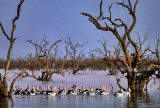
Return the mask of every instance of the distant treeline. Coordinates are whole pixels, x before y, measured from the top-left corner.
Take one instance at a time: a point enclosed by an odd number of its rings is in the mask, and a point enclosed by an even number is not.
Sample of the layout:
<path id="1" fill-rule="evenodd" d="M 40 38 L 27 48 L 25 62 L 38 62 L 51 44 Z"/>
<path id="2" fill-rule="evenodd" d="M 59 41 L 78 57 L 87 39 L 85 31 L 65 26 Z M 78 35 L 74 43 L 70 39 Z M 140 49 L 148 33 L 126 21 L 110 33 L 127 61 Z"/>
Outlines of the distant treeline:
<path id="1" fill-rule="evenodd" d="M 96 59 L 94 60 L 88 59 L 80 61 L 79 62 L 78 70 L 90 69 L 97 70 L 103 70 L 107 69 L 107 68 L 109 64 L 110 63 L 105 62 L 103 59 L 99 58 L 100 59 Z M 22 59 L 20 60 L 11 60 L 10 66 L 9 68 L 10 70 L 15 69 L 23 69 L 26 64 L 29 61 Z M 29 67 L 28 65 L 28 69 L 33 70 L 31 69 L 35 70 L 38 70 L 43 69 L 44 63 L 39 61 L 34 61 Z M 61 68 L 61 63 L 62 65 L 63 60 L 54 60 L 54 68 Z M 72 68 L 73 64 L 72 66 L 72 62 L 71 60 L 67 60 L 64 64 L 64 69 L 71 68 Z M 1 69 L 5 68 L 6 62 L 5 60 L 1 60 L 0 58 L 0 69 Z M 52 59 L 49 64 L 50 69 L 51 68 L 53 64 Z"/>
<path id="2" fill-rule="evenodd" d="M 117 64 L 113 62 L 108 62 L 104 60 L 106 59 L 102 58 L 97 58 L 95 59 L 87 59 L 79 61 L 76 61 L 77 65 L 78 64 L 77 68 L 77 72 L 81 70 L 89 69 L 92 70 L 109 70 L 109 73 L 107 73 L 112 75 L 115 74 L 117 70 L 123 69 L 123 66 L 121 64 Z M 49 68 L 53 68 L 55 70 L 59 70 L 61 68 L 63 61 L 64 63 L 64 64 L 63 69 L 66 70 L 72 70 L 73 66 L 73 61 L 71 60 L 67 60 L 64 62 L 64 60 L 50 60 L 49 64 Z M 23 59 L 21 58 L 22 59 L 12 60 L 11 59 L 11 63 L 9 69 L 10 70 L 14 69 L 18 69 L 22 70 L 25 66 L 28 61 L 28 60 Z M 45 65 L 44 62 L 42 62 L 37 60 L 33 62 L 27 67 L 27 69 L 32 70 L 39 70 L 44 69 Z M 4 69 L 5 67 L 6 61 L 1 59 L 0 60 L 0 69 Z M 147 63 L 146 62 L 139 64 L 139 69 L 143 70 L 143 69 L 147 67 Z M 149 61 L 156 62 L 156 60 L 154 59 L 148 59 Z"/>

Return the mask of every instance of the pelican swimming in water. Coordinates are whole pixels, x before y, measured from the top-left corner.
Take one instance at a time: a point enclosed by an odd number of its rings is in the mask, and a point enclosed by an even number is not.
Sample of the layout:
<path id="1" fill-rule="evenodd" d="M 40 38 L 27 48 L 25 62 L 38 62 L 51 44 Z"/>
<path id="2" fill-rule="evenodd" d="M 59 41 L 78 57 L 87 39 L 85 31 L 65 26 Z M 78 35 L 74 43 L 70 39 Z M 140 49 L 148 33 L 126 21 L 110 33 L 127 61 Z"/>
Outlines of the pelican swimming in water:
<path id="1" fill-rule="evenodd" d="M 129 95 L 131 91 L 130 87 L 129 86 L 128 90 L 123 90 L 123 91 L 125 95 Z"/>
<path id="2" fill-rule="evenodd" d="M 115 93 L 115 96 L 123 96 L 123 91 L 124 93 L 123 89 L 121 89 Z"/>

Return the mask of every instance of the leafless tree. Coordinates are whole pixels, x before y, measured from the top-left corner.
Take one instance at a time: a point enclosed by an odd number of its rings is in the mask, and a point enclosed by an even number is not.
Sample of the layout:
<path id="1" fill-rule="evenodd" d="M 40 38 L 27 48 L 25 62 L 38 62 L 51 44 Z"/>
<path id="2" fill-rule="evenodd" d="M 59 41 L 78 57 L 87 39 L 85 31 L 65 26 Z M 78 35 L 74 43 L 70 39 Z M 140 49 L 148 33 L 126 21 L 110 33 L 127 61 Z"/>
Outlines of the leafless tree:
<path id="1" fill-rule="evenodd" d="M 102 48 L 98 48 L 94 50 L 91 50 L 99 54 L 101 58 L 113 58 L 114 55 L 118 52 L 116 48 L 115 50 L 113 55 L 111 54 L 111 50 L 110 50 L 106 47 L 110 46 L 106 44 L 108 44 L 108 39 L 107 41 L 103 35 L 103 40 L 99 40 L 97 41 L 101 44 Z M 106 64 L 106 68 L 103 69 L 106 71 L 106 69 L 109 69 L 109 73 L 107 74 L 114 75 L 116 73 L 116 69 L 115 68 L 114 63 L 106 61 L 106 62 L 103 63 Z M 117 47 L 113 47 L 115 48 Z"/>
<path id="2" fill-rule="evenodd" d="M 77 43 L 75 44 L 73 44 L 69 36 L 68 38 L 67 36 L 67 40 L 65 40 L 65 43 L 69 46 L 68 51 L 68 55 L 70 58 L 71 63 L 72 61 L 72 67 L 71 65 L 72 71 L 72 72 L 70 73 L 75 74 L 77 73 L 79 69 L 79 65 L 81 61 L 84 57 L 84 55 L 82 51 L 78 52 L 78 49 L 82 47 L 86 44 L 88 43 L 85 43 L 81 45 Z"/>
<path id="3" fill-rule="evenodd" d="M 49 60 L 49 56 L 51 52 L 51 49 L 58 43 L 62 41 L 61 39 L 57 41 L 49 47 L 49 48 L 48 50 L 47 46 L 49 42 L 44 39 L 46 38 L 43 38 L 41 42 L 40 43 L 39 45 L 36 41 L 35 44 L 33 41 L 29 40 L 27 41 L 30 43 L 33 45 L 34 45 L 35 49 L 36 49 L 35 56 L 29 56 L 31 57 L 27 63 L 25 65 L 21 72 L 15 77 L 11 83 L 10 90 L 10 94 L 9 92 L 10 97 L 12 95 L 13 87 L 14 84 L 16 80 L 20 78 L 21 79 L 27 77 L 31 77 L 41 81 L 49 81 L 53 79 L 51 78 L 54 73 L 63 75 L 63 68 L 64 64 L 63 62 L 60 70 L 55 70 L 53 69 L 54 65 L 54 63 L 50 58 Z M 27 69 L 36 62 L 39 62 L 43 64 L 43 71 L 41 72 L 41 76 L 37 76 L 34 71 L 33 69 L 30 73 L 29 70 L 27 73 L 26 69 Z M 51 67 L 49 67 L 50 60 L 51 61 L 52 61 L 51 63 Z M 52 59 L 55 60 L 55 58 Z M 57 53 L 56 51 L 55 53 Z"/>
<path id="4" fill-rule="evenodd" d="M 14 19 L 12 21 L 12 26 L 11 35 L 9 36 L 6 32 L 1 22 L 0 21 L 0 26 L 3 33 L 6 38 L 10 43 L 7 55 L 7 60 L 5 68 L 5 76 L 4 74 L 3 78 L 4 79 L 0 78 L 0 96 L 3 96 L 1 97 L 6 96 L 4 97 L 8 96 L 8 89 L 7 91 L 8 87 L 8 71 L 10 64 L 10 60 L 13 47 L 14 43 L 17 38 L 14 38 L 14 33 L 16 29 L 16 27 L 15 22 L 19 19 L 20 15 L 21 7 L 24 1 L 25 0 L 21 0 L 17 8 L 17 14 L 15 18 L 14 16 Z"/>
<path id="5" fill-rule="evenodd" d="M 38 58 L 36 62 L 38 62 L 42 64 L 43 64 L 42 70 L 43 69 L 41 76 L 39 76 L 37 77 L 34 72 L 34 69 L 32 69 L 32 73 L 30 74 L 27 72 L 25 76 L 22 77 L 24 77 L 29 76 L 34 78 L 38 80 L 45 81 L 43 80 L 48 81 L 52 80 L 52 78 L 51 78 L 54 73 L 60 74 L 63 75 L 63 72 L 59 70 L 55 71 L 57 70 L 54 70 L 55 63 L 56 59 L 56 57 L 58 54 L 58 49 L 56 45 L 58 43 L 63 40 L 61 40 L 61 39 L 57 41 L 48 48 L 47 47 L 49 43 L 44 37 L 40 43 L 39 45 L 36 41 L 35 43 L 31 40 L 26 41 L 30 43 L 35 47 L 36 53 L 35 51 L 35 56 L 32 58 Z M 54 52 L 52 56 L 53 57 L 50 57 L 51 53 L 51 49 L 55 46 Z"/>
<path id="6" fill-rule="evenodd" d="M 158 51 L 160 51 L 159 47 L 160 45 L 160 41 L 158 37 L 156 48 L 155 46 L 155 51 L 153 51 L 149 49 L 151 53 L 155 55 L 157 60 L 157 65 L 160 65 L 160 52 Z M 158 75 L 155 75 L 160 78 L 160 67 L 158 70 Z"/>
<path id="7" fill-rule="evenodd" d="M 103 40 L 102 41 L 100 40 L 97 41 L 101 44 L 102 48 L 103 49 L 99 48 L 95 49 L 94 51 L 100 54 L 100 56 L 101 54 L 103 58 L 108 58 L 112 55 L 109 54 L 111 53 L 110 50 L 107 49 L 108 44 L 107 46 L 108 40 L 107 41 L 103 35 Z"/>
<path id="8" fill-rule="evenodd" d="M 132 40 L 131 33 L 135 26 L 137 21 L 136 12 L 137 5 L 139 1 L 140 0 L 135 0 L 134 4 L 131 3 L 131 0 L 128 0 L 128 2 L 120 2 L 116 2 L 116 4 L 123 7 L 129 11 L 129 15 L 131 16 L 133 20 L 131 24 L 132 25 L 127 24 L 121 19 L 120 18 L 114 19 L 112 18 L 112 14 L 111 9 L 113 4 L 110 5 L 108 9 L 109 11 L 109 17 L 105 17 L 103 13 L 102 8 L 103 0 L 101 0 L 100 5 L 100 13 L 98 17 L 95 17 L 90 14 L 82 12 L 81 14 L 85 16 L 89 17 L 89 21 L 93 23 L 97 28 L 97 29 L 108 32 L 109 31 L 117 38 L 120 43 L 122 51 L 123 51 L 124 57 L 110 58 L 106 58 L 106 61 L 120 63 L 125 67 L 125 71 L 127 74 L 126 79 L 127 77 L 128 83 L 128 87 L 130 87 L 132 91 L 142 91 L 144 87 L 150 76 L 152 76 L 160 66 L 155 64 L 152 64 L 152 67 L 151 65 L 144 71 L 138 72 L 141 71 L 137 69 L 138 65 L 142 62 L 141 56 L 143 53 L 139 47 L 133 39 Z M 130 53 L 128 46 L 128 42 L 134 48 L 134 52 L 132 53 Z M 124 29 L 124 34 L 121 36 L 118 28 L 120 28 Z M 100 23 L 100 21 L 104 21 L 104 24 Z M 139 73 L 141 74 L 138 74 Z"/>

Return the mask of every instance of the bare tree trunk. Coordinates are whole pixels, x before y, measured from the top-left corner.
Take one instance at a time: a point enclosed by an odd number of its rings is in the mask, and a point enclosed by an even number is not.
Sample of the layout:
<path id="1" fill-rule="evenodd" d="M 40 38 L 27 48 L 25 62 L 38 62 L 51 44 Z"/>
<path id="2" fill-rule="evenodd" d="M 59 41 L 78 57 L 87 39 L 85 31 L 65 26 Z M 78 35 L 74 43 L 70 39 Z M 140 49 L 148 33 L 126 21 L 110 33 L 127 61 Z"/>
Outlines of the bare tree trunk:
<path id="1" fill-rule="evenodd" d="M 130 87 L 132 91 L 136 91 L 136 72 L 132 72 L 131 83 Z"/>
<path id="2" fill-rule="evenodd" d="M 7 56 L 7 60 L 5 70 L 5 75 L 2 80 L 2 77 L 1 80 L 0 84 L 1 82 L 0 87 L 0 96 L 3 97 L 7 97 L 8 95 L 8 78 L 7 80 L 8 76 L 8 71 L 10 64 L 10 59 L 13 46 L 13 41 L 10 40 L 10 45 Z"/>
<path id="3" fill-rule="evenodd" d="M 50 73 L 49 77 L 48 75 L 48 81 L 52 81 L 52 77 L 53 73 Z"/>
<path id="4" fill-rule="evenodd" d="M 44 79 L 46 81 L 48 81 L 48 73 L 46 73 Z"/>
<path id="5" fill-rule="evenodd" d="M 40 76 L 39 79 L 41 81 L 51 81 L 52 80 L 51 76 L 52 78 L 53 72 L 50 73 L 42 72 L 41 78 Z"/>
<path id="6" fill-rule="evenodd" d="M 10 38 L 3 27 L 2 23 L 0 21 L 0 26 L 2 31 L 4 35 L 10 43 L 10 45 L 8 51 L 7 57 L 7 61 L 5 69 L 5 77 L 4 75 L 3 80 L 1 77 L 0 88 L 0 96 L 4 97 L 8 96 L 8 71 L 10 64 L 10 59 L 13 46 L 14 42 L 16 39 L 15 37 L 14 39 L 14 32 L 16 28 L 15 22 L 19 19 L 20 15 L 21 5 L 23 4 L 24 0 L 21 0 L 17 8 L 17 14 L 15 18 L 14 16 L 14 19 L 12 21 L 12 27 L 11 34 Z"/>
<path id="7" fill-rule="evenodd" d="M 46 73 L 42 71 L 42 74 L 39 78 L 39 80 L 43 81 L 45 74 Z"/>
<path id="8" fill-rule="evenodd" d="M 131 77 L 133 78 L 128 78 L 128 84 L 132 91 L 143 91 L 145 84 L 147 84 L 147 79 L 142 79 L 144 78 L 140 79 L 136 77 L 136 78 Z"/>
<path id="9" fill-rule="evenodd" d="M 13 46 L 13 41 L 11 40 L 9 41 L 11 42 L 10 45 L 7 56 L 7 61 L 5 69 L 5 77 L 8 78 L 8 71 L 10 64 L 10 59 Z"/>
<path id="10" fill-rule="evenodd" d="M 116 71 L 111 63 L 110 65 L 109 63 L 109 74 L 111 75 L 115 75 Z"/>
<path id="11" fill-rule="evenodd" d="M 146 85 L 147 87 L 147 85 L 149 82 L 149 77 L 153 75 L 154 74 L 156 70 L 152 69 L 154 70 L 145 71 L 143 72 L 139 75 L 134 77 L 134 79 L 132 76 L 131 81 L 132 81 L 130 85 L 131 90 L 134 91 L 143 91 L 145 86 Z M 148 88 L 145 88 L 145 90 L 146 89 Z"/>
<path id="12" fill-rule="evenodd" d="M 73 69 L 73 73 L 74 75 L 78 72 L 77 71 L 76 69 Z"/>
<path id="13" fill-rule="evenodd" d="M 7 80 L 8 76 L 8 71 L 10 64 L 10 59 L 13 46 L 13 41 L 12 41 L 9 48 L 7 56 L 7 61 L 5 71 L 5 76 L 3 77 L 3 81 L 2 86 L 0 86 L 1 91 L 0 89 L 0 95 L 3 97 L 7 97 L 8 95 L 8 78 Z"/>
<path id="14" fill-rule="evenodd" d="M 6 77 L 3 77 L 3 80 L 1 77 L 0 80 L 1 78 L 0 83 L 0 96 L 3 97 L 8 97 L 8 84 L 6 80 L 7 80 Z"/>

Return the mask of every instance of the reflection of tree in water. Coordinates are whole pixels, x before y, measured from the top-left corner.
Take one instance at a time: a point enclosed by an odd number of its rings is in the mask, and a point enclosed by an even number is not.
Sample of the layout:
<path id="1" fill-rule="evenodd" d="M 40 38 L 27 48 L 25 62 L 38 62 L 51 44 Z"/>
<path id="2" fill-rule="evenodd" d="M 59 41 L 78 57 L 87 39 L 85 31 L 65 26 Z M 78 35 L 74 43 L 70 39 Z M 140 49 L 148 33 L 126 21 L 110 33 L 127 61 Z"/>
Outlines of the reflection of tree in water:
<path id="1" fill-rule="evenodd" d="M 12 97 L 0 97 L 0 108 L 8 108 L 9 105 L 12 105 L 9 107 L 14 108 L 14 104 L 13 99 Z"/>
<path id="2" fill-rule="evenodd" d="M 2 97 L 4 98 L 0 97 L 0 108 L 8 108 L 8 97 Z"/>
<path id="3" fill-rule="evenodd" d="M 131 93 L 131 94 L 128 98 L 127 108 L 128 106 L 128 108 L 131 107 L 137 108 L 139 105 L 137 105 L 141 103 L 144 104 L 142 103 L 148 104 L 146 103 L 151 103 L 151 101 L 150 96 L 148 92 L 135 92 Z"/>

